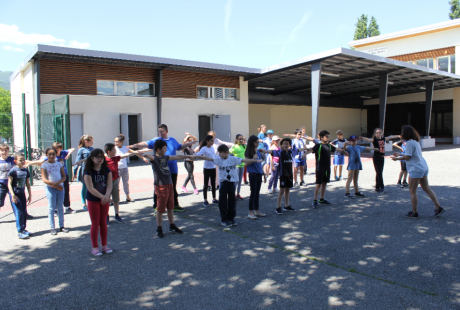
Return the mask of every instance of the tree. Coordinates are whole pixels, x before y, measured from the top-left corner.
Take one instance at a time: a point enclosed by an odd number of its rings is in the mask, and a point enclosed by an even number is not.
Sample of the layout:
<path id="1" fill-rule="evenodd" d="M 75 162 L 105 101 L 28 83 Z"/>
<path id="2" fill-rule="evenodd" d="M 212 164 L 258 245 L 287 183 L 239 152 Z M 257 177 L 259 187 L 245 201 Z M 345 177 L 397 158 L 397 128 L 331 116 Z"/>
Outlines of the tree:
<path id="1" fill-rule="evenodd" d="M 449 16 L 451 20 L 455 19 L 460 18 L 460 1 L 458 0 L 453 0 L 449 1 L 449 3 L 451 6 L 450 11 L 451 9 L 451 13 L 449 13 Z"/>
<path id="2" fill-rule="evenodd" d="M 367 15 L 362 14 L 361 17 L 358 18 L 358 21 L 356 25 L 355 23 L 356 29 L 354 35 L 354 40 L 356 40 L 363 39 L 368 37 L 368 28 L 367 30 L 368 19 Z"/>
<path id="3" fill-rule="evenodd" d="M 379 26 L 377 23 L 376 19 L 372 16 L 370 22 L 368 29 L 367 28 L 368 37 L 371 37 L 380 35 Z"/>
<path id="4" fill-rule="evenodd" d="M 10 141 L 13 136 L 13 128 L 11 110 L 11 94 L 9 90 L 6 90 L 0 87 L 0 143 L 3 143 L 6 139 L 6 141 Z"/>

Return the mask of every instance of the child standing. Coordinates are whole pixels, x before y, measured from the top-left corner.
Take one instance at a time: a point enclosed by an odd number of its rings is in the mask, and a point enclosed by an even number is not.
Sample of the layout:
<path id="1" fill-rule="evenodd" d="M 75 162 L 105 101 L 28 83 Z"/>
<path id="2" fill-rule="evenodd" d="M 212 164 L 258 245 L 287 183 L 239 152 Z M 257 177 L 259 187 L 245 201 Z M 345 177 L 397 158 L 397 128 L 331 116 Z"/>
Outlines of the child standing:
<path id="1" fill-rule="evenodd" d="M 123 157 L 118 163 L 118 172 L 120 180 L 123 182 L 123 189 L 126 196 L 126 202 L 131 202 L 134 200 L 130 198 L 129 185 L 129 180 L 128 159 Z M 123 144 L 125 137 L 123 134 L 119 134 L 114 140 L 116 151 L 116 156 L 121 156 L 128 153 L 132 153 L 133 151 L 129 149 L 125 146 Z"/>
<path id="2" fill-rule="evenodd" d="M 362 165 L 360 155 L 363 152 L 369 150 L 379 150 L 372 147 L 368 147 L 358 146 L 357 143 L 358 138 L 354 135 L 349 137 L 349 141 L 350 145 L 347 146 L 346 142 L 344 146 L 349 155 L 349 159 L 347 168 L 348 172 L 348 176 L 346 184 L 346 190 L 345 197 L 349 198 L 353 198 L 350 193 L 350 187 L 352 180 L 354 185 L 355 195 L 357 197 L 365 197 L 365 194 L 360 193 L 358 185 L 358 181 L 359 171 L 362 170 Z"/>
<path id="3" fill-rule="evenodd" d="M 124 221 L 119 215 L 119 200 L 120 202 L 119 193 L 119 180 L 120 182 L 119 176 L 118 165 L 121 160 L 138 154 L 137 152 L 130 152 L 117 157 L 116 153 L 117 151 L 113 143 L 107 143 L 104 150 L 107 155 L 106 159 L 107 165 L 110 170 L 112 174 L 112 189 L 111 193 L 115 214 L 115 221 L 118 223 L 124 223 Z M 109 213 L 107 216 L 107 225 L 109 225 Z"/>
<path id="4" fill-rule="evenodd" d="M 210 183 L 211 181 L 212 195 L 213 198 L 212 203 L 217 205 L 218 201 L 216 198 L 216 169 L 213 163 L 209 161 L 205 161 L 203 167 L 204 180 L 203 191 L 204 201 L 203 205 L 207 207 L 211 205 L 207 202 L 207 186 L 210 179 Z M 200 156 L 204 155 L 210 158 L 216 157 L 215 153 L 215 149 L 213 147 L 214 142 L 214 138 L 212 135 L 208 135 L 205 140 L 200 143 L 200 148 L 196 156 Z"/>
<path id="5" fill-rule="evenodd" d="M 303 186 L 305 185 L 304 178 L 305 161 L 304 156 L 304 152 L 298 150 L 306 148 L 306 146 L 302 138 L 302 132 L 300 129 L 296 129 L 295 132 L 295 139 L 292 140 L 292 150 L 294 158 L 294 187 Z M 298 172 L 300 175 L 300 185 L 297 181 L 297 176 Z"/>
<path id="6" fill-rule="evenodd" d="M 340 180 L 342 177 L 342 171 L 344 163 L 344 153 L 337 150 L 336 150 L 334 154 L 334 177 L 336 181 Z M 337 139 L 333 140 L 331 144 L 338 148 L 344 148 L 344 144 L 345 144 L 347 140 L 343 138 L 343 134 L 342 130 L 338 130 L 336 133 L 337 135 Z M 337 170 L 339 170 L 339 176 L 337 176 Z"/>
<path id="7" fill-rule="evenodd" d="M 279 177 L 279 157 L 273 155 L 269 155 L 270 161 L 271 175 L 268 186 L 268 193 L 270 194 L 274 192 L 279 192 L 278 188 L 277 190 L 277 185 Z M 273 150 L 278 151 L 280 150 L 279 144 L 280 140 L 279 136 L 274 136 L 271 144 L 269 150 Z"/>
<path id="8" fill-rule="evenodd" d="M 60 162 L 56 161 L 56 151 L 50 147 L 45 150 L 45 154 L 48 158 L 48 161 L 44 162 L 41 166 L 42 181 L 47 185 L 45 188 L 45 193 L 48 200 L 49 207 L 48 214 L 51 232 L 51 235 L 56 235 L 55 222 L 54 217 L 55 209 L 57 209 L 59 221 L 59 231 L 66 233 L 70 231 L 64 227 L 64 212 L 63 208 L 64 194 L 63 182 L 65 181 L 66 177 L 63 165 Z"/>
<path id="9" fill-rule="evenodd" d="M 244 143 L 244 138 L 241 134 L 237 134 L 236 137 L 235 143 L 231 149 L 230 148 L 230 153 L 234 155 L 236 157 L 243 159 L 245 158 L 246 146 Z M 238 171 L 238 182 L 236 192 L 236 200 L 243 200 L 243 196 L 242 198 L 240 194 L 241 189 L 241 185 L 245 169 L 245 165 L 243 161 L 241 163 L 237 165 Z"/>
<path id="10" fill-rule="evenodd" d="M 81 197 L 83 205 L 83 210 L 88 211 L 86 204 L 86 200 L 85 200 L 87 188 L 84 182 L 84 169 L 85 169 L 84 165 L 87 158 L 90 154 L 93 149 L 92 144 L 93 146 L 93 137 L 89 135 L 83 135 L 79 142 L 79 148 L 77 154 L 76 162 L 73 169 L 73 181 L 76 177 L 82 184 Z M 79 165 L 81 165 L 81 169 L 79 170 L 78 177 L 76 173 Z"/>
<path id="11" fill-rule="evenodd" d="M 401 166 L 401 170 L 398 179 L 397 185 L 401 188 L 408 186 L 407 179 L 407 174 L 406 161 L 404 160 L 400 160 Z M 403 156 L 405 155 L 406 143 L 406 141 L 402 140 L 402 139 L 392 144 L 401 150 L 400 154 Z M 401 183 L 402 178 L 403 178 L 403 182 Z"/>
<path id="12" fill-rule="evenodd" d="M 384 190 L 383 171 L 384 167 L 385 145 L 386 141 L 393 139 L 400 138 L 396 135 L 387 137 L 383 137 L 383 130 L 380 128 L 376 128 L 374 131 L 373 137 L 371 138 L 359 137 L 368 142 L 373 143 L 374 148 L 378 148 L 380 151 L 374 151 L 373 158 L 374 167 L 376 172 L 376 180 L 375 191 L 383 194 Z"/>
<path id="13" fill-rule="evenodd" d="M 344 150 L 340 148 L 337 148 L 329 143 L 329 132 L 325 130 L 319 131 L 320 143 L 316 144 L 312 149 L 315 154 L 316 162 L 316 185 L 314 193 L 313 207 L 314 209 L 318 208 L 318 203 L 325 204 L 332 204 L 324 198 L 326 190 L 327 183 L 331 182 L 330 181 L 331 165 L 331 153 L 337 150 L 344 152 Z M 320 192 L 320 199 L 318 202 L 317 197 Z"/>
<path id="14" fill-rule="evenodd" d="M 249 185 L 247 173 L 247 168 L 245 165 L 243 175 L 243 180 L 245 185 Z M 244 141 L 244 145 L 247 146 L 247 138 L 245 137 L 243 137 Z"/>
<path id="15" fill-rule="evenodd" d="M 26 230 L 27 212 L 27 203 L 31 203 L 32 196 L 30 182 L 30 174 L 28 169 L 24 167 L 25 163 L 25 156 L 21 153 L 14 154 L 14 159 L 16 166 L 11 169 L 8 174 L 9 180 L 8 185 L 12 198 L 12 206 L 16 220 L 18 235 L 19 239 L 27 239 L 31 234 Z M 28 199 L 26 199 L 25 192 L 25 187 L 27 187 L 28 193 Z"/>
<path id="16" fill-rule="evenodd" d="M 8 174 L 11 169 L 16 165 L 15 161 L 13 157 L 9 156 L 9 147 L 3 143 L 0 147 L 0 152 L 1 156 L 0 161 L 0 207 L 4 207 L 4 202 L 7 194 L 11 195 L 8 188 L 8 178 L 9 180 Z"/>
<path id="17" fill-rule="evenodd" d="M 183 186 L 182 187 L 182 192 L 183 192 L 187 193 L 188 191 L 186 188 L 188 181 L 189 183 L 189 180 L 193 187 L 194 191 L 194 192 L 197 196 L 199 193 L 196 187 L 194 177 L 194 162 L 191 158 L 186 158 L 184 161 L 184 166 L 188 173 L 188 175 L 184 182 Z M 190 142 L 195 141 L 198 139 L 196 137 L 186 132 L 186 136 L 183 141 L 184 144 Z M 182 151 L 186 155 L 194 155 L 195 153 L 191 145 L 189 145 Z"/>
<path id="18" fill-rule="evenodd" d="M 259 144 L 258 137 L 253 135 L 249 137 L 248 141 L 248 145 L 245 154 L 245 159 L 251 159 L 260 160 L 260 162 L 256 162 L 249 165 L 248 164 L 248 168 L 250 187 L 251 193 L 249 203 L 249 211 L 248 218 L 253 219 L 257 219 L 257 216 L 265 217 L 263 216 L 267 216 L 259 211 L 259 198 L 260 190 L 262 182 L 262 176 L 265 174 L 260 163 L 263 161 L 262 157 L 260 153 L 257 149 Z"/>
<path id="19" fill-rule="evenodd" d="M 271 150 L 267 151 L 263 150 L 262 152 L 269 153 L 273 156 L 279 158 L 280 184 L 280 189 L 278 197 L 277 207 L 275 211 L 277 215 L 282 215 L 284 211 L 295 211 L 295 209 L 290 206 L 289 202 L 289 198 L 290 190 L 293 186 L 293 169 L 292 165 L 293 157 L 292 151 L 290 150 L 291 144 L 291 138 L 285 138 L 281 140 L 281 150 Z M 283 209 L 281 209 L 281 201 L 284 194 L 285 196 L 285 205 Z M 297 151 L 307 151 L 308 154 L 312 151 L 306 148 L 302 148 Z"/>
<path id="20" fill-rule="evenodd" d="M 163 238 L 164 236 L 162 228 L 162 218 L 164 213 L 167 212 L 168 219 L 170 224 L 169 231 L 180 234 L 184 232 L 176 226 L 174 222 L 174 192 L 171 174 L 168 164 L 168 160 L 179 160 L 187 158 L 194 158 L 194 156 L 182 155 L 165 155 L 167 148 L 167 143 L 159 138 L 153 145 L 154 155 L 144 155 L 144 157 L 148 158 L 151 162 L 154 175 L 154 183 L 155 193 L 157 196 L 157 210 L 156 214 L 157 230 L 157 236 Z"/>
<path id="21" fill-rule="evenodd" d="M 217 150 L 219 155 L 218 157 L 201 157 L 202 159 L 215 163 L 219 168 L 219 180 L 220 184 L 219 193 L 219 207 L 221 218 L 221 225 L 225 227 L 236 226 L 238 225 L 234 218 L 236 217 L 235 183 L 238 182 L 238 174 L 236 166 L 242 162 L 250 164 L 256 162 L 262 162 L 262 160 L 247 159 L 243 159 L 233 156 L 229 156 L 229 148 L 225 145 L 220 145 Z"/>
<path id="22" fill-rule="evenodd" d="M 108 167 L 103 151 L 100 149 L 94 149 L 86 159 L 85 164 L 84 177 L 84 181 L 87 187 L 86 197 L 85 197 L 88 203 L 88 211 L 90 216 L 91 224 L 90 234 L 92 246 L 92 253 L 95 257 L 103 255 L 98 246 L 98 233 L 100 232 L 102 251 L 108 254 L 113 253 L 113 250 L 107 247 L 107 223 L 106 219 L 109 211 L 110 197 L 112 190 L 112 173 Z"/>

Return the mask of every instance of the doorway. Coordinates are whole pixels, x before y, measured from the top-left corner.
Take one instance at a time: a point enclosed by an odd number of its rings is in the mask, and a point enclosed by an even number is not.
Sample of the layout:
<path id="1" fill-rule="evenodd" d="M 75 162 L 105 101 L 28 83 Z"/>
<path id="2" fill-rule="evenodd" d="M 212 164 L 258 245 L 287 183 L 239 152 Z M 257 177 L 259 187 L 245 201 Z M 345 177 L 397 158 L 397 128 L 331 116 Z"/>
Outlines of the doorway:
<path id="1" fill-rule="evenodd" d="M 230 142 L 231 140 L 231 115 L 199 115 L 199 122 L 198 126 L 199 136 L 199 141 L 203 141 L 207 136 L 208 132 L 212 130 L 216 132 L 216 137 L 223 141 Z"/>
<path id="2" fill-rule="evenodd" d="M 209 131 L 212 130 L 212 116 L 210 115 L 199 115 L 199 141 L 203 141 L 206 137 Z"/>
<path id="3" fill-rule="evenodd" d="M 141 133 L 140 120 L 140 115 L 134 114 L 135 115 L 127 114 L 120 114 L 120 132 L 126 137 L 123 145 L 125 146 L 135 144 L 140 142 Z M 132 157 L 128 158 L 128 163 L 130 159 L 131 160 L 138 160 L 137 155 Z"/>

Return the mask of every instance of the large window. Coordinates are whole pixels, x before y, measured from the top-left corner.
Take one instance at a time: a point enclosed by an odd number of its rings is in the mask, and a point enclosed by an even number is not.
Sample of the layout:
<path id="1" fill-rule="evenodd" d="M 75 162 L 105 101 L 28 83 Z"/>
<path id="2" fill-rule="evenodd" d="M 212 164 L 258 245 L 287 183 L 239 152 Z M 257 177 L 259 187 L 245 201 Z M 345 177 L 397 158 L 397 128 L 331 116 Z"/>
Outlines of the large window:
<path id="1" fill-rule="evenodd" d="M 455 55 L 451 55 L 447 56 L 439 57 L 437 59 L 437 69 L 443 71 L 453 73 L 455 73 Z"/>
<path id="2" fill-rule="evenodd" d="M 200 99 L 218 99 L 237 100 L 238 93 L 236 88 L 230 88 L 214 87 L 202 86 L 198 86 L 197 89 L 197 98 Z"/>
<path id="3" fill-rule="evenodd" d="M 421 59 L 416 61 L 416 64 L 422 66 L 433 69 L 434 67 L 434 60 L 433 58 L 429 58 L 427 59 Z"/>
<path id="4" fill-rule="evenodd" d="M 115 81 L 111 81 L 97 80 L 97 95 L 107 95 L 130 96 L 154 96 L 154 84 L 150 83 Z"/>

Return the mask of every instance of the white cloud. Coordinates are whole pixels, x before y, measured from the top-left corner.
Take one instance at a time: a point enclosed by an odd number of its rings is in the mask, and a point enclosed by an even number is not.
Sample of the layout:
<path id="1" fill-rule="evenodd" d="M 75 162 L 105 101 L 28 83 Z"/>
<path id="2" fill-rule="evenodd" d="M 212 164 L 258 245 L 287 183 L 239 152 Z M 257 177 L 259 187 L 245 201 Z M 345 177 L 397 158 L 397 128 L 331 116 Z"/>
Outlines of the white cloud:
<path id="1" fill-rule="evenodd" d="M 232 6 L 233 0 L 228 0 L 225 6 L 225 18 L 224 23 L 225 35 L 227 42 L 233 44 L 233 43 L 230 31 L 229 30 L 230 19 L 232 11 Z"/>
<path id="2" fill-rule="evenodd" d="M 81 43 L 75 40 L 69 40 L 67 43 L 66 40 L 57 38 L 49 34 L 27 34 L 20 31 L 16 25 L 12 25 L 0 24 L 0 42 L 5 42 L 14 43 L 19 45 L 24 44 L 48 44 L 62 46 L 80 48 L 87 48 L 91 45 L 88 43 Z M 8 49 L 12 50 L 13 48 Z"/>
<path id="3" fill-rule="evenodd" d="M 16 48 L 9 46 L 4 46 L 4 49 L 7 50 L 14 51 L 23 52 L 24 50 L 20 48 Z"/>
<path id="4" fill-rule="evenodd" d="M 284 52 L 286 47 L 291 41 L 295 40 L 296 37 L 298 33 L 311 16 L 312 14 L 307 11 L 306 11 L 303 16 L 299 23 L 293 30 L 290 34 L 282 49 L 281 53 L 280 53 L 279 57 L 280 59 Z"/>

